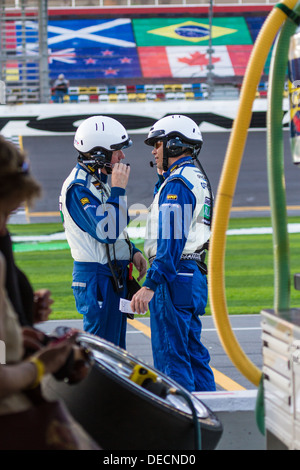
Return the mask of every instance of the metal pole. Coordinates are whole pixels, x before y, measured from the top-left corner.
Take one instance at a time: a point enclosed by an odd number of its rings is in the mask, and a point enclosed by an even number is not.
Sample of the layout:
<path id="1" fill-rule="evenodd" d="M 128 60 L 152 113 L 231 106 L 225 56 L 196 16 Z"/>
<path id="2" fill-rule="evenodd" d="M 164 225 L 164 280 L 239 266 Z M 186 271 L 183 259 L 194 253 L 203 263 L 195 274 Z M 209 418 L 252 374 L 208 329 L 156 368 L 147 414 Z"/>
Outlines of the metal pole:
<path id="1" fill-rule="evenodd" d="M 48 0 L 39 0 L 39 37 L 40 59 L 39 63 L 40 97 L 40 103 L 49 103 L 50 99 L 50 88 L 49 77 L 48 54 L 48 31 L 47 27 L 48 23 Z"/>
<path id="2" fill-rule="evenodd" d="M 209 59 L 209 63 L 207 67 L 208 71 L 207 76 L 208 91 L 208 95 L 209 99 L 211 99 L 214 87 L 214 83 L 213 76 L 214 76 L 213 71 L 214 66 L 212 62 L 212 55 L 214 51 L 212 47 L 212 29 L 213 7 L 213 0 L 210 0 L 209 15 L 209 46 L 208 51 L 207 49 Z"/>

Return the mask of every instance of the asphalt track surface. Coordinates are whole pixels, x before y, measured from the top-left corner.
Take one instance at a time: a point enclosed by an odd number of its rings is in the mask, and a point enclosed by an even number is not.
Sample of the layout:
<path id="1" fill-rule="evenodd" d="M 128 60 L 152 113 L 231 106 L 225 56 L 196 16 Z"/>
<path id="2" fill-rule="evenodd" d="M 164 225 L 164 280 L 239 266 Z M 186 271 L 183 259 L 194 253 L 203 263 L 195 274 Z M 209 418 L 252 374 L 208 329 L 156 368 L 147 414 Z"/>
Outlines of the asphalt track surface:
<path id="1" fill-rule="evenodd" d="M 247 379 L 247 377 L 236 368 L 228 357 L 220 343 L 217 331 L 214 324 L 212 316 L 202 316 L 202 342 L 208 348 L 211 358 L 210 364 L 213 370 L 215 377 L 217 391 L 232 391 L 255 390 L 256 386 Z M 235 315 L 230 317 L 230 321 L 233 332 L 242 349 L 253 364 L 260 369 L 262 368 L 261 339 L 261 317 L 258 313 L 257 315 Z M 144 363 L 153 366 L 152 352 L 151 347 L 150 319 L 135 315 L 135 320 L 129 320 L 127 324 L 127 343 L 126 348 L 129 354 L 134 356 Z M 49 320 L 39 326 L 45 333 L 50 333 L 58 326 L 67 326 L 75 328 L 82 329 L 82 320 L 69 320 L 53 321 Z"/>
<path id="2" fill-rule="evenodd" d="M 58 199 L 62 184 L 76 162 L 77 153 L 73 147 L 73 136 L 53 136 L 23 137 L 23 146 L 30 158 L 32 171 L 43 186 L 44 195 L 34 208 L 34 213 L 49 213 L 45 220 L 51 220 L 50 214 L 58 211 Z M 266 151 L 266 131 L 249 131 L 233 200 L 231 216 L 268 215 L 269 211 L 263 209 L 269 206 L 268 179 Z M 148 208 L 152 200 L 153 186 L 156 181 L 156 173 L 155 168 L 151 168 L 149 162 L 153 160 L 150 147 L 144 144 L 145 134 L 132 134 L 133 146 L 125 150 L 126 162 L 130 163 L 131 167 L 130 179 L 127 188 L 127 193 L 129 208 L 138 203 Z M 200 160 L 210 180 L 214 194 L 216 194 L 225 157 L 230 132 L 207 132 L 203 137 L 204 141 Z M 284 131 L 284 172 L 286 183 L 286 201 L 288 207 L 293 206 L 291 213 L 300 213 L 300 168 L 293 164 L 291 155 L 288 131 Z M 36 218 L 32 222 L 41 220 Z"/>
<path id="3" fill-rule="evenodd" d="M 42 199 L 38 202 L 29 218 L 30 222 L 59 221 L 58 210 L 58 199 L 62 183 L 73 167 L 77 158 L 72 136 L 23 137 L 23 146 L 30 157 L 32 172 L 42 184 L 44 193 Z M 269 203 L 266 146 L 266 133 L 262 131 L 249 131 L 235 192 L 231 217 L 269 216 Z M 129 208 L 135 204 L 143 204 L 146 208 L 151 203 L 153 186 L 156 181 L 156 171 L 148 164 L 152 159 L 151 148 L 144 145 L 145 135 L 137 134 L 132 136 L 134 145 L 125 151 L 126 160 L 132 167 L 127 191 Z M 202 340 L 211 353 L 211 364 L 218 374 L 217 390 L 229 390 L 256 389 L 254 385 L 235 368 L 224 351 L 219 339 L 211 317 L 203 317 Z M 229 132 L 208 132 L 203 136 L 204 142 L 200 160 L 210 180 L 214 192 L 216 195 L 229 137 Z M 242 348 L 251 361 L 258 367 L 262 368 L 260 315 L 246 315 L 244 316 L 232 316 L 230 319 L 233 330 Z M 300 169 L 292 163 L 288 132 L 284 132 L 284 168 L 287 206 L 291 208 L 288 212 L 292 215 L 300 215 Z M 136 324 L 128 324 L 128 350 L 143 361 L 152 364 L 149 319 L 139 318 Z M 51 328 L 54 324 L 50 322 L 45 328 Z"/>

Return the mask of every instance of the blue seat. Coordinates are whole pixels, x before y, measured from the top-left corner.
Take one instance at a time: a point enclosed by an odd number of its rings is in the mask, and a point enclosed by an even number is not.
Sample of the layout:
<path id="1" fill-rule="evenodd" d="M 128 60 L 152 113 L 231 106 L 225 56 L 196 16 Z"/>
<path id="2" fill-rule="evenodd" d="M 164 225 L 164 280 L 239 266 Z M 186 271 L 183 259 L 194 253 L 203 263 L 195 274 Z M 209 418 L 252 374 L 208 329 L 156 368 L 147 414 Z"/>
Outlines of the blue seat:
<path id="1" fill-rule="evenodd" d="M 136 87 L 136 93 L 144 93 L 145 89 L 145 88 L 144 84 L 137 84 Z"/>
<path id="2" fill-rule="evenodd" d="M 193 84 L 192 85 L 192 91 L 196 92 L 200 92 L 201 90 L 201 84 L 195 83 Z"/>
<path id="3" fill-rule="evenodd" d="M 194 92 L 194 99 L 197 100 L 202 100 L 204 97 L 202 92 Z"/>

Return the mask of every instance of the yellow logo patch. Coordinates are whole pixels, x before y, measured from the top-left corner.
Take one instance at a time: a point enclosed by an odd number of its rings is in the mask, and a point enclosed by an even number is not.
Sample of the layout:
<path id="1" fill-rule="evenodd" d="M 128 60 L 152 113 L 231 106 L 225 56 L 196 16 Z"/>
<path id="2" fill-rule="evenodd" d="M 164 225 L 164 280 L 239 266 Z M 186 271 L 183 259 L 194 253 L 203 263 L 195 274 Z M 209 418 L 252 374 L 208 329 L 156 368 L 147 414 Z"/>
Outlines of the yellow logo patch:
<path id="1" fill-rule="evenodd" d="M 90 202 L 88 198 L 87 197 L 83 197 L 85 198 L 80 199 L 80 201 L 82 204 L 83 205 L 84 205 Z"/>
<path id="2" fill-rule="evenodd" d="M 167 197 L 168 200 L 177 200 L 177 195 L 172 194 L 168 194 Z"/>

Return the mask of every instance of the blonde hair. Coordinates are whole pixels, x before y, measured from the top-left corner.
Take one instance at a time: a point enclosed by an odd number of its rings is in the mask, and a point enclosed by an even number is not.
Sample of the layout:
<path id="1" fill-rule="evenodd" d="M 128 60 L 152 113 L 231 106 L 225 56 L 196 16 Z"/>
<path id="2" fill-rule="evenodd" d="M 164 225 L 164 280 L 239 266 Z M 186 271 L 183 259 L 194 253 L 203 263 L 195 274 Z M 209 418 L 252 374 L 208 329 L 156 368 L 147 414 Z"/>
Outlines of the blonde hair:
<path id="1" fill-rule="evenodd" d="M 25 201 L 30 207 L 35 199 L 41 196 L 41 186 L 30 173 L 28 163 L 26 159 L 25 153 L 13 144 L 0 136 L 0 204 L 4 206 L 7 201 L 14 201 L 17 205 Z"/>

